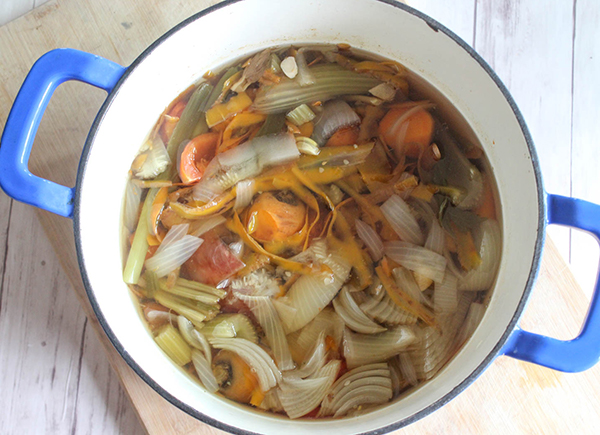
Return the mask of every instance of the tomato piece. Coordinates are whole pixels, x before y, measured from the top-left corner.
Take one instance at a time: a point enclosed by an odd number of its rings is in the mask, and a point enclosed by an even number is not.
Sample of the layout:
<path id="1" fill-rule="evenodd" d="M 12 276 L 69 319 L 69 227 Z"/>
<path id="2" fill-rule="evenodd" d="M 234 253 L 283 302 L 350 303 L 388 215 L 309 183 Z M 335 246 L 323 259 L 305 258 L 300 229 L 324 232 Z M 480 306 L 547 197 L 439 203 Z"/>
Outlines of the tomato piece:
<path id="1" fill-rule="evenodd" d="M 228 247 L 216 234 L 211 231 L 203 235 L 204 242 L 192 256 L 182 265 L 182 274 L 189 279 L 213 286 L 234 274 L 246 265 L 234 255 Z"/>
<path id="2" fill-rule="evenodd" d="M 182 183 L 189 184 L 199 181 L 202 177 L 209 162 L 215 155 L 217 145 L 220 137 L 219 133 L 205 133 L 194 138 L 184 146 L 179 157 L 178 170 Z"/>

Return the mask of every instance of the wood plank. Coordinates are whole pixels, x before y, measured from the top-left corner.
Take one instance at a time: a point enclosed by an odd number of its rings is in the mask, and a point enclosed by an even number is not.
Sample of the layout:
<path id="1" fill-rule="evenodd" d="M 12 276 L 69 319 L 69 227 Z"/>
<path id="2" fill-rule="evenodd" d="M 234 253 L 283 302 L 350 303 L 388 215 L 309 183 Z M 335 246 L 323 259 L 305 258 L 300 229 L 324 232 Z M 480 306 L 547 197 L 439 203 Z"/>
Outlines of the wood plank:
<path id="1" fill-rule="evenodd" d="M 81 362 L 79 356 L 81 333 L 85 318 L 77 300 L 73 296 L 66 277 L 59 267 L 58 260 L 45 236 L 33 209 L 15 201 L 13 207 L 6 262 L 6 271 L 3 282 L 2 308 L 0 312 L 0 390 L 4 392 L 0 397 L 0 407 L 2 414 L 0 421 L 0 433 L 10 433 L 16 428 L 21 428 L 26 432 L 48 431 L 57 433 L 70 431 L 74 415 L 74 407 L 78 376 Z"/>
<path id="2" fill-rule="evenodd" d="M 87 433 L 92 426 L 95 433 L 139 433 L 143 432 L 131 405 L 112 370 L 97 339 L 86 325 L 87 321 L 79 301 L 72 290 L 53 249 L 46 237 L 35 212 L 31 207 L 15 202 L 11 220 L 6 261 L 6 272 L 2 283 L 3 293 L 0 315 L 0 365 L 3 369 L 0 373 L 0 389 L 3 393 L 0 398 L 0 433 L 12 433 L 16 427 L 23 433 Z M 89 400 L 79 400 L 80 395 L 85 395 Z M 107 429 L 100 432 L 97 428 Z"/>
<path id="3" fill-rule="evenodd" d="M 600 38 L 600 10 L 594 0 L 580 0 L 576 3 L 576 26 L 574 38 L 573 91 L 572 160 L 571 164 L 572 182 L 572 195 L 596 203 L 600 203 L 600 173 L 597 166 L 600 161 L 600 149 L 598 145 L 600 134 L 600 108 L 598 104 L 600 100 L 600 87 L 592 85 L 597 82 L 600 72 L 600 59 L 597 42 Z M 590 236 L 578 231 L 572 231 L 571 263 L 572 268 L 588 297 L 590 296 L 596 279 L 598 264 L 598 243 Z"/>
<path id="4" fill-rule="evenodd" d="M 469 44 L 473 45 L 476 4 L 476 0 L 458 0 L 450 2 L 441 0 L 411 0 L 406 3 L 420 11 L 439 21 Z"/>
<path id="5" fill-rule="evenodd" d="M 502 0 L 498 1 L 477 1 L 475 48 L 496 72 L 510 91 L 524 116 L 536 146 L 547 191 L 569 196 L 571 175 L 570 165 L 571 153 L 570 145 L 571 129 L 571 73 L 573 18 L 571 2 L 559 1 L 549 2 L 541 0 L 523 1 Z M 552 227 L 549 232 L 563 256 L 569 260 L 569 229 Z"/>

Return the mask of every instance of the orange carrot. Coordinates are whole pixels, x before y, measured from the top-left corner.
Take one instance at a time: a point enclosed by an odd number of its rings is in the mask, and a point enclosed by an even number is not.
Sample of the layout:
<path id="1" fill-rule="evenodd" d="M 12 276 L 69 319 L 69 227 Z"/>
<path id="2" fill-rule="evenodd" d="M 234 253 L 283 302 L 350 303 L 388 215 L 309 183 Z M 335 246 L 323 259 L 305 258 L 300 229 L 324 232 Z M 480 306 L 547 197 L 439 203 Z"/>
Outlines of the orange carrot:
<path id="1" fill-rule="evenodd" d="M 188 184 L 196 182 L 201 179 L 208 164 L 215 154 L 216 147 L 220 137 L 220 133 L 205 133 L 194 138 L 189 142 L 185 146 L 181 153 L 178 165 L 179 176 L 184 184 Z"/>
<path id="2" fill-rule="evenodd" d="M 342 128 L 337 131 L 330 137 L 325 146 L 333 147 L 353 145 L 357 142 L 360 130 L 357 126 L 350 126 Z"/>
<path id="3" fill-rule="evenodd" d="M 431 115 L 424 109 L 418 110 L 408 116 L 404 116 L 408 111 L 414 109 L 410 107 L 398 107 L 390 110 L 382 119 L 379 126 L 379 132 L 389 147 L 394 149 L 398 155 L 406 155 L 410 157 L 418 157 L 421 151 L 429 145 L 432 139 L 434 127 L 434 121 Z"/>
<path id="4" fill-rule="evenodd" d="M 282 241 L 300 231 L 304 225 L 306 209 L 303 203 L 294 195 L 290 192 L 281 191 L 274 194 L 269 192 L 266 192 L 258 196 L 248 213 L 247 227 L 254 238 L 261 242 Z"/>

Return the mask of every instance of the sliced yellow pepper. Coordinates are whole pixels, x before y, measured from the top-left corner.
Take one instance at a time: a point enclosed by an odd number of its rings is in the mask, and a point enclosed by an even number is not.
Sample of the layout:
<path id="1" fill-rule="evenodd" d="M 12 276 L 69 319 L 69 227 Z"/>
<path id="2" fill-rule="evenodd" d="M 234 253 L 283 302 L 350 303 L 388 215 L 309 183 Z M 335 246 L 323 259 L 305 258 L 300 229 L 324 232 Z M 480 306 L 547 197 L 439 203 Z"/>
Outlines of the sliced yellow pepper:
<path id="1" fill-rule="evenodd" d="M 206 112 L 206 119 L 208 127 L 212 127 L 226 120 L 245 109 L 249 107 L 252 103 L 252 101 L 245 91 L 238 94 L 238 95 L 231 97 L 231 99 L 225 103 L 217 104 L 215 105 Z"/>
<path id="2" fill-rule="evenodd" d="M 300 263 L 272 254 L 267 251 L 256 241 L 248 234 L 237 213 L 234 212 L 232 219 L 227 224 L 229 229 L 239 235 L 243 242 L 255 252 L 262 254 L 270 258 L 272 262 L 289 271 L 304 274 L 320 273 L 321 269 L 305 263 Z"/>
<path id="3" fill-rule="evenodd" d="M 361 290 L 371 284 L 372 280 L 371 276 L 372 274 L 352 233 L 349 225 L 342 213 L 339 213 L 335 223 L 335 227 L 342 237 L 342 241 L 332 235 L 328 236 L 328 243 L 337 250 L 339 254 L 345 258 L 353 267 L 359 279 Z"/>
<path id="4" fill-rule="evenodd" d="M 427 308 L 400 289 L 395 283 L 393 279 L 384 272 L 382 266 L 375 267 L 376 272 L 388 295 L 397 306 L 406 311 L 422 319 L 427 325 L 438 328 L 434 315 Z"/>

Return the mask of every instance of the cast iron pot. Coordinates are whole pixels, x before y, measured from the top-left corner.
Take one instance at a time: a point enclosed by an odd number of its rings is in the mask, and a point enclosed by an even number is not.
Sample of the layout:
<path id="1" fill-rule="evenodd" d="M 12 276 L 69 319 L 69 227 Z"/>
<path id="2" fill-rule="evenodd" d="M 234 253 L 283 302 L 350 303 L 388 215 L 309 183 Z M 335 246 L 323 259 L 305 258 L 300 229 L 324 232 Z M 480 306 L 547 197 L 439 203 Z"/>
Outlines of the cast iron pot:
<path id="1" fill-rule="evenodd" d="M 91 303 L 105 332 L 127 363 L 154 389 L 173 404 L 206 423 L 236 433 L 305 434 L 319 432 L 331 434 L 380 433 L 402 427 L 434 411 L 465 389 L 498 355 L 506 355 L 566 372 L 586 370 L 600 359 L 600 310 L 597 287 L 580 335 L 572 341 L 561 341 L 520 330 L 517 323 L 530 294 L 539 266 L 546 225 L 552 223 L 580 228 L 600 237 L 600 206 L 583 201 L 549 194 L 543 190 L 537 155 L 522 117 L 509 93 L 489 66 L 466 43 L 434 20 L 404 5 L 386 0 L 246 0 L 225 2 L 203 11 L 177 26 L 153 44 L 128 68 L 94 55 L 68 49 L 52 50 L 36 62 L 21 88 L 4 129 L 0 151 L 0 183 L 5 191 L 16 199 L 73 219 L 80 270 Z M 503 252 L 493 295 L 481 324 L 459 353 L 437 376 L 401 400 L 363 416 L 338 420 L 298 421 L 257 412 L 208 393 L 165 356 L 145 328 L 122 277 L 121 209 L 129 165 L 157 118 L 170 101 L 209 70 L 219 70 L 220 66 L 269 46 L 296 43 L 335 43 L 342 42 L 398 61 L 436 88 L 468 125 L 485 150 L 496 178 L 501 208 L 503 232 Z M 65 80 L 79 80 L 108 91 L 107 98 L 95 120 L 84 147 L 75 188 L 68 188 L 30 174 L 27 162 L 39 122 L 55 88 Z M 236 29 L 215 39 L 213 35 L 221 28 Z M 96 212 L 101 197 L 103 213 Z"/>

